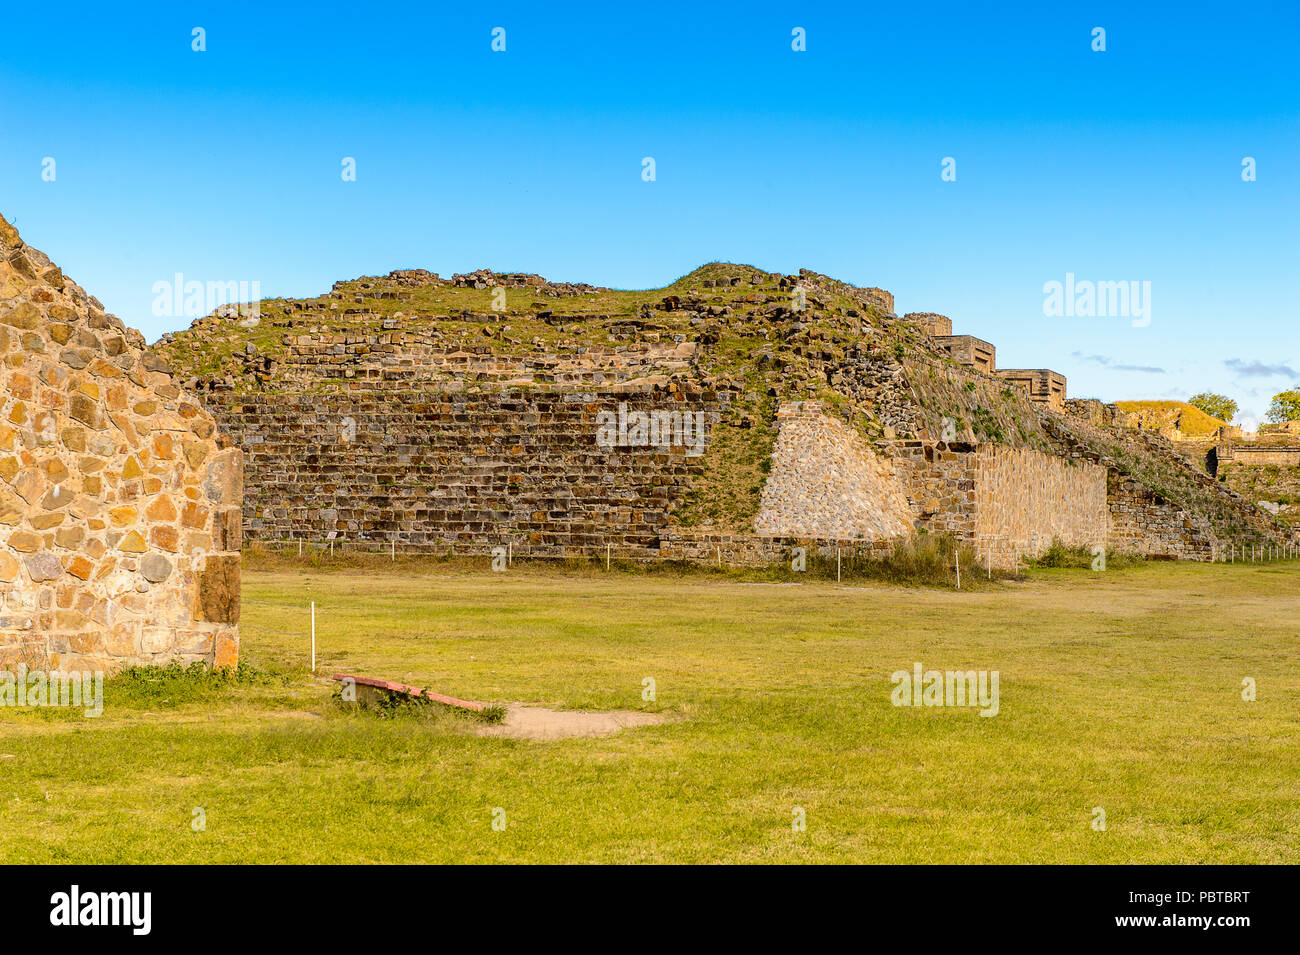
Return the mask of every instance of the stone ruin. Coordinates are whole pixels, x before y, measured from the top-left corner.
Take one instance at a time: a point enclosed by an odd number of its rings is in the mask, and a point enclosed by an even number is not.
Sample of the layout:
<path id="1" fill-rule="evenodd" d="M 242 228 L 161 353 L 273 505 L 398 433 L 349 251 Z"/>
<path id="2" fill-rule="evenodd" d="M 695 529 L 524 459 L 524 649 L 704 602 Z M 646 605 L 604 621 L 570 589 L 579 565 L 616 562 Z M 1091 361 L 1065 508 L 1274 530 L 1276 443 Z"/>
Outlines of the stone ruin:
<path id="1" fill-rule="evenodd" d="M 404 290 L 432 286 L 447 286 L 480 290 L 491 289 L 535 289 L 539 294 L 554 297 L 568 297 L 590 294 L 608 290 L 601 287 L 580 283 L 560 283 L 552 282 L 535 273 L 503 273 L 481 268 L 469 273 L 456 273 L 449 279 L 443 279 L 437 274 L 424 269 L 402 269 L 390 271 L 386 282 Z M 364 287 L 373 287 L 374 282 L 367 282 Z M 344 283 L 335 283 L 336 290 Z"/>
<path id="2" fill-rule="evenodd" d="M 1002 379 L 1024 390 L 1032 402 L 1057 410 L 1064 410 L 1067 401 L 1065 376 L 1049 369 L 1000 369 L 996 367 L 996 347 L 992 344 L 969 334 L 953 335 L 951 318 L 935 313 L 908 313 L 902 317 L 918 327 L 955 362 L 985 374 Z"/>
<path id="3" fill-rule="evenodd" d="M 214 418 L 180 388 L 164 362 L 148 349 L 142 336 L 111 315 L 40 252 L 24 244 L 16 229 L 0 216 L 0 547 L 0 670 L 24 664 L 31 670 L 102 670 L 175 660 L 229 667 L 237 662 L 240 579 L 242 453 L 217 431 Z"/>
<path id="4" fill-rule="evenodd" d="M 265 319 L 284 332 L 273 354 L 245 355 L 247 344 L 230 325 L 203 319 L 162 343 L 180 367 L 199 349 L 226 347 L 230 356 L 219 372 L 194 379 L 193 390 L 247 453 L 246 538 L 274 546 L 297 541 L 409 552 L 483 554 L 502 545 L 529 556 L 663 558 L 753 564 L 781 561 L 796 543 L 877 555 L 916 531 L 952 534 L 993 565 L 1011 567 L 1059 542 L 1139 553 L 1155 558 L 1213 560 L 1241 542 L 1293 542 L 1294 535 L 1152 435 L 1131 432 L 1101 403 L 1066 399 L 1066 378 L 1048 369 L 997 369 L 993 344 L 953 332 L 951 319 L 934 313 L 893 314 L 894 297 L 883 289 L 852 286 L 804 268 L 791 276 L 716 262 L 663 289 L 561 305 L 538 301 L 549 284 L 535 276 L 479 270 L 446 280 L 419 269 L 337 283 L 328 298 L 286 303 Z M 759 396 L 770 405 L 761 422 L 772 436 L 750 510 L 725 523 L 688 514 L 701 486 L 717 481 L 716 434 L 756 428 Z M 695 457 L 679 444 L 602 447 L 598 422 L 616 410 L 633 415 L 677 413 L 702 416 L 706 451 Z M 471 290 L 508 289 L 511 307 L 495 314 Z"/>

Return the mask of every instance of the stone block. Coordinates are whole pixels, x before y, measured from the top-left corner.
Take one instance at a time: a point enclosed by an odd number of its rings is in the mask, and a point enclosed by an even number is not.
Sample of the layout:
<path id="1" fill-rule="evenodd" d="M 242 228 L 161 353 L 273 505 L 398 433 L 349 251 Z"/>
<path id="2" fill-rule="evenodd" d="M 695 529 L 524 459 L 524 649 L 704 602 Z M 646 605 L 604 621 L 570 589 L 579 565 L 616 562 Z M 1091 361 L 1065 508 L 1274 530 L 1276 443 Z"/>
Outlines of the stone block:
<path id="1" fill-rule="evenodd" d="M 198 578 L 197 605 L 196 619 L 218 623 L 238 623 L 240 615 L 240 560 L 238 555 L 222 555 L 208 555 Z"/>

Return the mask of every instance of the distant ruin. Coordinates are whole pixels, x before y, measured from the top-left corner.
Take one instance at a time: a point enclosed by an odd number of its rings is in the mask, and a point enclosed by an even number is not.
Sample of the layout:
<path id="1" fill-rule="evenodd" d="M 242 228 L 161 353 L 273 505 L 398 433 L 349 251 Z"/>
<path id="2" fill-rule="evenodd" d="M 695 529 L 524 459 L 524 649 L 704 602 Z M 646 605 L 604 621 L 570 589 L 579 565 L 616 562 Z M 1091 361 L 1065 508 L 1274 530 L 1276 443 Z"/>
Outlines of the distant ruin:
<path id="1" fill-rule="evenodd" d="M 242 477 L 241 452 L 219 435 L 213 417 L 183 391 L 137 331 L 128 329 L 35 249 L 25 245 L 12 225 L 0 217 L 0 480 L 0 669 L 111 671 L 130 664 L 176 660 L 226 666 L 238 662 Z"/>
<path id="2" fill-rule="evenodd" d="M 1154 557 L 1212 560 L 1236 543 L 1293 541 L 1291 530 L 1205 473 L 1159 436 L 1126 427 L 1112 405 L 1067 398 L 1065 377 L 1049 369 L 997 369 L 994 345 L 953 331 L 951 319 L 934 313 L 893 314 L 893 295 L 804 270 L 792 276 L 715 262 L 658 291 L 630 292 L 483 270 L 446 279 L 421 269 L 339 283 L 318 299 L 262 302 L 260 328 L 212 315 L 158 346 L 247 455 L 246 537 L 258 542 L 305 542 L 444 553 L 483 553 L 498 545 L 536 556 L 618 556 L 758 563 L 782 559 L 798 542 L 874 553 L 916 530 L 955 534 L 994 566 L 1012 566 L 1052 545 L 1120 549 Z M 600 420 L 622 406 L 647 418 L 686 411 L 706 421 L 706 453 L 663 442 L 601 446 Z"/>

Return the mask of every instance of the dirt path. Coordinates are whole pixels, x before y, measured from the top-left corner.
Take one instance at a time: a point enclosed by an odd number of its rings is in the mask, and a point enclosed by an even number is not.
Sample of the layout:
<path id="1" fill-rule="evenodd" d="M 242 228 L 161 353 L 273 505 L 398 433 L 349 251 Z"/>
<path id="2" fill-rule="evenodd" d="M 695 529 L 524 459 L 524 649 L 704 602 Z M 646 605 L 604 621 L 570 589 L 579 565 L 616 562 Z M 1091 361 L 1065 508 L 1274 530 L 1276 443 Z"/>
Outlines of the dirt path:
<path id="1" fill-rule="evenodd" d="M 667 722 L 665 714 L 634 711 L 614 711 L 592 712 L 562 710 L 519 704 L 509 704 L 504 722 L 475 729 L 476 735 L 539 740 L 547 740 L 567 738 L 605 736 L 630 728 Z"/>

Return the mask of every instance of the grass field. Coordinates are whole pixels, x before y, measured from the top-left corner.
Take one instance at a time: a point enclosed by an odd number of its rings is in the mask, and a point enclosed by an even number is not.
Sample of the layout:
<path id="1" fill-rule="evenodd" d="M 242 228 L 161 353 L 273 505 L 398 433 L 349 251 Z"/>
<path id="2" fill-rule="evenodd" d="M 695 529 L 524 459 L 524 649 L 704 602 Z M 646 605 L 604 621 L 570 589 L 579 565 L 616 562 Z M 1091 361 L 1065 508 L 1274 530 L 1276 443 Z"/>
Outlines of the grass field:
<path id="1" fill-rule="evenodd" d="M 779 584 L 523 567 L 504 573 L 376 564 L 372 567 L 251 569 L 245 576 L 242 654 L 260 675 L 240 683 L 110 682 L 100 719 L 63 711 L 0 709 L 0 834 L 4 862 L 943 862 L 1299 862 L 1300 847 L 1300 565 L 1220 566 L 1153 564 L 1117 571 L 1045 570 L 973 593 L 827 583 Z M 663 711 L 669 722 L 603 737 L 540 741 L 480 737 L 466 718 L 346 713 L 331 702 L 332 687 L 308 674 L 307 605 L 318 607 L 319 668 L 386 677 L 475 700 Z M 920 661 L 926 668 L 998 670 L 1001 711 L 984 719 L 973 709 L 894 707 L 890 674 Z M 1257 681 L 1258 700 L 1241 699 L 1246 676 Z M 655 680 L 656 701 L 641 698 L 646 677 Z M 1106 812 L 1106 831 L 1093 829 L 1094 807 Z M 798 807 L 806 816 L 806 832 L 791 825 Z M 505 830 L 493 829 L 494 810 L 504 810 Z"/>

